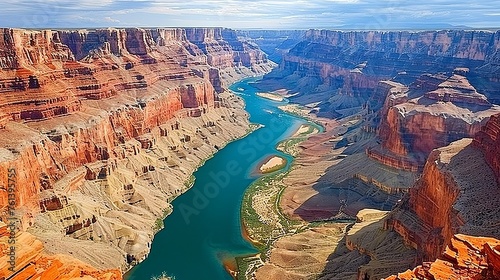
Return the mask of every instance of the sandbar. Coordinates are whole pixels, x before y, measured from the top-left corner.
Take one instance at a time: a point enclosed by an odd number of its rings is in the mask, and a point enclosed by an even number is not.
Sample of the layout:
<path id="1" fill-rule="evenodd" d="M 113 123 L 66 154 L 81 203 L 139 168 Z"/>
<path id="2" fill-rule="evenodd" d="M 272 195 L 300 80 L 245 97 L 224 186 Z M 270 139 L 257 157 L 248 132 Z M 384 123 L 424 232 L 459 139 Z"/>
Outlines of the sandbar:
<path id="1" fill-rule="evenodd" d="M 269 159 L 260 167 L 260 171 L 263 173 L 267 173 L 275 171 L 281 168 L 285 165 L 286 165 L 286 160 L 283 158 L 278 156 L 274 156 Z"/>
<path id="2" fill-rule="evenodd" d="M 276 94 L 266 93 L 262 93 L 260 92 L 256 94 L 257 96 L 261 97 L 275 101 L 281 102 L 282 100 L 283 102 L 284 97 L 281 96 Z"/>

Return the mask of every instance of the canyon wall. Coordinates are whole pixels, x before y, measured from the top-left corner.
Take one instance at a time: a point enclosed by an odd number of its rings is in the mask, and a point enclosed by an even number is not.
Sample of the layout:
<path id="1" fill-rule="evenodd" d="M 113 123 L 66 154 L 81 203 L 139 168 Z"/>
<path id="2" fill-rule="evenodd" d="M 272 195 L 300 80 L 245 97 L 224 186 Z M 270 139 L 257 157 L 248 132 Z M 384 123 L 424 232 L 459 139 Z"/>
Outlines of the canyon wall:
<path id="1" fill-rule="evenodd" d="M 154 233 L 161 226 L 157 220 L 172 211 L 169 202 L 188 188 L 185 182 L 199 163 L 227 142 L 245 134 L 248 128 L 248 118 L 239 99 L 222 91 L 227 83 L 246 76 L 263 74 L 274 66 L 254 44 L 238 40 L 233 31 L 219 28 L 155 29 L 111 29 L 41 31 L 2 28 L 0 38 L 0 220 L 7 221 L 14 218 L 14 233 L 23 234 L 28 231 L 43 243 L 42 254 L 29 257 L 37 268 L 36 260 L 69 252 L 79 261 L 98 270 L 117 269 L 123 271 L 146 256 Z M 15 272 L 33 276 L 31 269 L 19 266 Z M 5 271 L 4 277 L 12 275 L 13 271 Z M 48 266 L 39 270 L 54 270 Z"/>
<path id="2" fill-rule="evenodd" d="M 467 138 L 454 142 L 448 146 L 434 150 L 429 156 L 420 179 L 410 191 L 409 194 L 391 214 L 386 223 L 386 227 L 397 232 L 404 238 L 406 243 L 420 252 L 419 261 L 432 261 L 440 256 L 455 234 L 460 233 L 477 236 L 486 236 L 500 238 L 500 230 L 495 226 L 499 221 L 500 192 L 497 176 L 488 164 L 488 159 L 484 157 L 481 149 L 472 144 L 472 139 Z M 497 157 L 497 153 L 492 157 Z"/>
<path id="3" fill-rule="evenodd" d="M 500 114 L 492 116 L 486 125 L 477 133 L 473 143 L 482 151 L 486 160 L 495 173 L 497 178 L 500 182 L 500 124 Z"/>
<path id="4" fill-rule="evenodd" d="M 284 56 L 279 68 L 269 75 L 267 79 L 279 82 L 291 93 L 300 93 L 291 99 L 302 103 L 322 101 L 320 113 L 336 116 L 343 115 L 339 111 L 346 107 L 359 107 L 368 99 L 379 81 L 389 79 L 408 85 L 424 74 L 450 73 L 457 68 L 465 67 L 470 69 L 469 76 L 474 87 L 494 103 L 498 103 L 498 77 L 500 73 L 495 65 L 499 56 L 497 52 L 500 45 L 500 33 L 485 31 L 427 31 L 421 32 L 399 31 L 351 31 L 310 30 L 305 33 L 302 41 L 298 43 Z M 333 95 L 343 95 L 334 102 L 324 97 Z M 339 106 L 339 100 L 343 106 Z"/>
<path id="5" fill-rule="evenodd" d="M 445 146 L 454 141 L 467 137 L 471 138 L 485 125 L 489 117 L 500 112 L 500 106 L 491 104 L 485 96 L 479 93 L 470 83 L 465 75 L 456 73 L 466 70 L 456 69 L 454 74 L 441 74 L 435 75 L 425 74 L 407 87 L 392 82 L 392 88 L 388 93 L 380 113 L 381 119 L 379 126 L 378 137 L 382 145 L 370 149 L 368 154 L 373 158 L 380 160 L 388 165 L 401 169 L 417 171 L 421 170 L 425 161 L 432 150 L 439 147 Z"/>
<path id="6" fill-rule="evenodd" d="M 305 34 L 305 39 L 316 43 L 332 45 L 342 49 L 357 48 L 361 51 L 366 52 L 381 52 L 401 54 L 408 53 L 415 55 L 456 58 L 461 59 L 484 60 L 494 54 L 500 45 L 500 32 L 452 30 L 414 32 L 408 31 L 396 31 L 390 32 L 378 31 L 356 32 L 357 31 L 348 32 L 324 30 L 310 30 Z"/>
<path id="7" fill-rule="evenodd" d="M 368 156 L 389 166 L 406 171 L 421 172 L 428 154 L 433 150 L 465 137 L 474 137 L 492 114 L 500 113 L 500 107 L 494 104 L 499 102 L 498 81 L 493 78 L 500 75 L 495 66 L 498 59 L 497 50 L 500 46 L 500 32 L 474 31 L 377 32 L 373 31 L 357 32 L 310 30 L 304 33 L 303 39 L 285 54 L 278 68 L 266 76 L 259 86 L 267 90 L 281 90 L 289 95 L 290 100 L 303 104 L 315 104 L 314 111 L 319 117 L 339 118 L 367 111 L 365 118 L 371 122 L 365 126 L 376 132 L 378 145 L 370 145 L 365 149 Z M 378 116 L 369 116 L 372 112 Z"/>
<path id="8" fill-rule="evenodd" d="M 222 29 L 173 29 L 169 30 L 115 29 L 68 31 L 35 31 L 3 29 L 2 80 L 1 108 L 4 115 L 2 127 L 10 120 L 27 122 L 43 120 L 78 112 L 84 112 L 96 102 L 90 100 L 119 99 L 119 95 L 128 94 L 135 96 L 135 101 L 128 100 L 130 108 L 113 110 L 107 120 L 84 130 L 76 127 L 69 131 L 59 131 L 43 132 L 53 141 L 41 142 L 42 146 L 58 146 L 56 159 L 47 159 L 53 156 L 38 156 L 38 160 L 43 162 L 42 166 L 51 166 L 50 161 L 64 162 L 66 166 L 44 171 L 50 177 L 59 178 L 57 169 L 67 172 L 82 164 L 108 158 L 114 146 L 144 133 L 174 117 L 175 113 L 183 108 L 213 107 L 220 103 L 210 82 L 217 79 L 217 68 L 213 70 L 205 64 L 204 70 L 197 56 L 220 56 L 217 50 L 213 53 L 206 49 L 191 54 L 183 45 L 195 48 L 187 38 L 197 40 L 196 34 L 211 42 L 217 39 L 225 44 L 225 50 L 231 57 L 213 65 L 223 68 L 237 66 L 239 62 L 232 58 L 246 52 L 243 48 L 235 51 L 221 37 Z M 254 59 L 246 61 L 248 66 L 267 62 L 265 55 L 253 46 L 250 55 Z M 40 182 L 19 182 L 39 190 Z M 32 153 L 39 153 L 45 148 L 33 146 Z M 19 195 L 18 199 L 21 205 L 26 195 Z M 155 96 L 149 93 L 149 89 L 161 95 Z M 117 134 L 101 133 L 114 130 Z M 194 64 L 191 69 L 185 62 Z M 235 37 L 230 37 L 234 45 Z M 29 158 L 28 154 L 19 157 Z"/>
<path id="9" fill-rule="evenodd" d="M 498 97 L 493 80 L 479 82 L 477 77 L 483 75 L 487 66 L 492 64 L 500 45 L 499 32 L 461 31 L 396 32 L 348 32 L 317 30 L 311 30 L 305 33 L 303 41 L 299 43 L 286 54 L 278 69 L 267 76 L 267 80 L 282 81 L 284 87 L 294 94 L 290 99 L 302 103 L 318 102 L 319 116 L 340 117 L 367 109 L 379 112 L 380 123 L 376 123 L 381 145 L 367 149 L 367 153 L 370 157 L 395 168 L 416 172 L 421 171 L 427 157 L 432 150 L 465 137 L 473 137 L 493 114 L 500 112 L 499 107 L 494 105 Z M 380 90 L 380 82 L 386 80 L 392 83 L 388 90 Z M 489 76 L 497 73 L 489 71 Z"/>
<path id="10" fill-rule="evenodd" d="M 43 253 L 43 243 L 28 232 L 20 232 L 14 237 L 17 242 L 15 251 L 10 248 L 5 248 L 2 244 L 8 244 L 10 237 L 10 231 L 5 223 L 0 222 L 0 241 L 2 245 L 2 250 L 0 254 L 0 264 L 9 263 L 9 266 L 2 266 L 0 272 L 1 277 L 12 274 L 10 270 L 11 254 L 15 253 L 16 259 L 13 266 L 13 270 L 19 272 L 10 279 L 73 279 L 85 277 L 85 279 L 106 280 L 115 280 L 122 279 L 121 271 L 118 269 L 100 271 L 68 255 L 56 255 L 50 256 Z"/>
<path id="11" fill-rule="evenodd" d="M 246 38 L 256 43 L 265 53 L 269 55 L 269 59 L 270 59 L 277 63 L 280 63 L 284 55 L 292 48 L 298 43 L 302 40 L 307 30 L 263 30 L 257 29 L 255 30 L 236 30 L 238 36 Z"/>
<path id="12" fill-rule="evenodd" d="M 441 256 L 447 246 L 454 246 L 457 233 L 475 236 L 485 236 L 500 239 L 500 232 L 498 228 L 500 203 L 499 173 L 498 116 L 500 112 L 499 71 L 498 67 L 500 40 L 500 32 L 481 31 L 369 32 L 351 32 L 310 30 L 283 58 L 278 68 L 267 75 L 259 85 L 262 89 L 275 91 L 298 103 L 306 105 L 304 109 L 321 116 L 345 120 L 354 116 L 363 121 L 358 127 L 348 127 L 342 132 L 333 129 L 332 140 L 343 138 L 336 147 L 344 148 L 340 143 L 345 143 L 342 162 L 348 162 L 362 150 L 371 158 L 395 169 L 387 168 L 381 174 L 399 174 L 403 170 L 421 175 L 414 185 L 390 213 L 384 225 L 385 229 L 398 233 L 409 247 L 416 249 L 415 263 L 434 260 Z M 371 139 L 345 140 L 346 135 L 353 135 L 356 130 L 371 133 Z M 319 181 L 328 179 L 328 187 L 333 183 L 325 173 Z"/>

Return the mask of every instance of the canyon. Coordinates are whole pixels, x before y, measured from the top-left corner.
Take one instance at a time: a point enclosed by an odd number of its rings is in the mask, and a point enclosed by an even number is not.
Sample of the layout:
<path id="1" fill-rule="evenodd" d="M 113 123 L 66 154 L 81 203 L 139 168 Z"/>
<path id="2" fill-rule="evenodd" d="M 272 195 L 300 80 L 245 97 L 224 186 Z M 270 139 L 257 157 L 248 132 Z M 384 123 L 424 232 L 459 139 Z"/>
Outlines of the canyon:
<path id="1" fill-rule="evenodd" d="M 321 135 L 312 137 L 299 145 L 300 151 L 294 167 L 283 179 L 274 183 L 284 186 L 281 197 L 275 200 L 284 216 L 302 226 L 290 227 L 289 236 L 279 237 L 272 244 L 262 267 L 253 270 L 258 280 L 268 275 L 286 275 L 291 279 L 378 279 L 396 275 L 402 279 L 411 279 L 412 275 L 437 279 L 447 273 L 445 267 L 453 267 L 456 273 L 468 273 L 462 264 L 467 255 L 453 257 L 453 251 L 462 252 L 465 244 L 467 248 L 479 248 L 476 261 L 486 270 L 470 271 L 471 275 L 488 274 L 491 280 L 496 270 L 480 259 L 495 261 L 495 245 L 500 234 L 497 230 L 499 205 L 498 136 L 499 97 L 498 88 L 499 31 L 342 31 L 310 30 L 305 32 L 303 39 L 286 53 L 279 65 L 258 84 L 261 90 L 279 94 L 303 106 L 293 110 L 328 126 L 328 119 L 335 118 L 338 123 Z M 357 221 L 351 229 L 343 229 L 342 220 L 330 238 L 332 242 L 326 247 L 322 241 L 326 226 L 338 217 L 350 217 Z M 390 211 L 368 226 L 358 212 L 366 207 Z M 293 269 L 291 260 L 304 257 L 310 270 Z M 400 272 L 423 263 L 423 268 L 406 273 L 407 277 L 399 276 Z M 438 258 L 445 259 L 445 266 L 430 264 Z M 487 251 L 482 249 L 484 243 L 492 244 Z M 320 221 L 330 221 L 320 226 L 314 225 Z M 295 233 L 298 228 L 306 232 Z M 388 249 L 392 242 L 395 247 Z"/>
<path id="2" fill-rule="evenodd" d="M 263 194 L 273 223 L 268 222 L 272 236 L 251 236 L 256 230 L 249 229 L 250 237 L 268 246 L 241 277 L 256 279 L 411 279 L 415 277 L 438 279 L 443 276 L 499 277 L 500 143 L 500 31 L 335 31 L 319 30 L 297 31 L 255 30 L 236 31 L 223 28 L 142 28 L 79 30 L 29 30 L 5 28 L 0 31 L 0 216 L 0 279 L 51 278 L 122 279 L 122 273 L 148 256 L 154 234 L 163 227 L 162 219 L 173 211 L 171 201 L 191 188 L 195 169 L 224 145 L 258 128 L 250 124 L 243 100 L 225 89 L 243 77 L 266 75 L 254 84 L 263 92 L 278 94 L 296 104 L 282 109 L 302 115 L 323 126 L 326 131 L 300 139 L 291 150 L 297 158 L 290 170 L 266 183 L 272 195 Z M 17 241 L 16 262 L 9 266 L 11 240 Z M 257 220 L 265 221 L 267 213 L 257 212 Z M 260 204 L 258 193 L 251 203 Z"/>
<path id="3" fill-rule="evenodd" d="M 228 85 L 246 76 L 261 75 L 275 66 L 255 44 L 237 38 L 235 31 L 221 28 L 191 28 L 64 30 L 1 29 L 0 54 L 0 175 L 0 196 L 2 231 L 1 278 L 20 279 L 43 277 L 66 279 L 85 276 L 90 279 L 121 279 L 124 271 L 147 256 L 153 236 L 162 226 L 162 218 L 173 210 L 169 202 L 190 188 L 190 175 L 204 160 L 230 141 L 243 136 L 251 130 L 242 100 L 224 90 Z M 16 261 L 8 266 L 10 244 L 13 240 L 21 245 L 15 247 Z"/>

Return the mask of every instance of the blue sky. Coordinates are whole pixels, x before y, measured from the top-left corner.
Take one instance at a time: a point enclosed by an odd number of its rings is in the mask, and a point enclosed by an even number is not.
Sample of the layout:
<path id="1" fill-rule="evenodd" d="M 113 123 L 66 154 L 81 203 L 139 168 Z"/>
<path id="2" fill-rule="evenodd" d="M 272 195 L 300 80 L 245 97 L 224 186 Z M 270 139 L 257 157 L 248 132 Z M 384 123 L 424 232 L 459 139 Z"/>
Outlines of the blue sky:
<path id="1" fill-rule="evenodd" d="M 475 28 L 491 28 L 500 27 L 500 1 L 470 1 L 418 0 L 406 1 L 390 0 L 386 1 L 366 0 L 329 0 L 323 1 L 307 0 L 208 0 L 204 1 L 194 0 L 175 1 L 167 0 L 81 0 L 77 1 L 69 0 L 2 0 L 0 7 L 0 27 L 49 28 L 115 27 L 148 26 L 163 26 L 167 27 L 178 26 L 217 26 L 235 28 L 305 29 L 310 28 L 343 29 L 370 29 L 375 30 L 409 28 L 447 28 L 453 26 L 467 26 Z"/>

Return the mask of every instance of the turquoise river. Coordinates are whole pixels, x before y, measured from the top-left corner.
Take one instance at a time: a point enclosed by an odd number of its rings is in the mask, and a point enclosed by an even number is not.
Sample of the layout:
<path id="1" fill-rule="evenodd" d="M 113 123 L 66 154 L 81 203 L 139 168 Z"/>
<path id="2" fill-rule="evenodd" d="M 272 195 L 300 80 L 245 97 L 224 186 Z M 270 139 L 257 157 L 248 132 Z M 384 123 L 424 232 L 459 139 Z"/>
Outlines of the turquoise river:
<path id="1" fill-rule="evenodd" d="M 196 179 L 192 188 L 187 192 L 173 201 L 174 212 L 164 219 L 164 229 L 156 234 L 148 258 L 127 273 L 124 279 L 131 280 L 148 280 L 163 273 L 175 277 L 175 280 L 217 280 L 232 279 L 223 266 L 223 260 L 235 258 L 233 257 L 254 254 L 258 251 L 242 237 L 240 215 L 240 208 L 244 192 L 249 185 L 259 177 L 255 172 L 256 166 L 268 157 L 276 154 L 288 159 L 288 164 L 285 169 L 289 168 L 293 158 L 276 150 L 276 144 L 291 135 L 305 120 L 283 112 L 277 107 L 284 103 L 273 101 L 256 96 L 257 89 L 251 85 L 258 78 L 248 78 L 232 85 L 230 89 L 243 98 L 246 104 L 245 108 L 250 115 L 250 122 L 263 125 L 263 127 L 236 141 L 230 143 L 218 152 L 194 173 Z"/>

